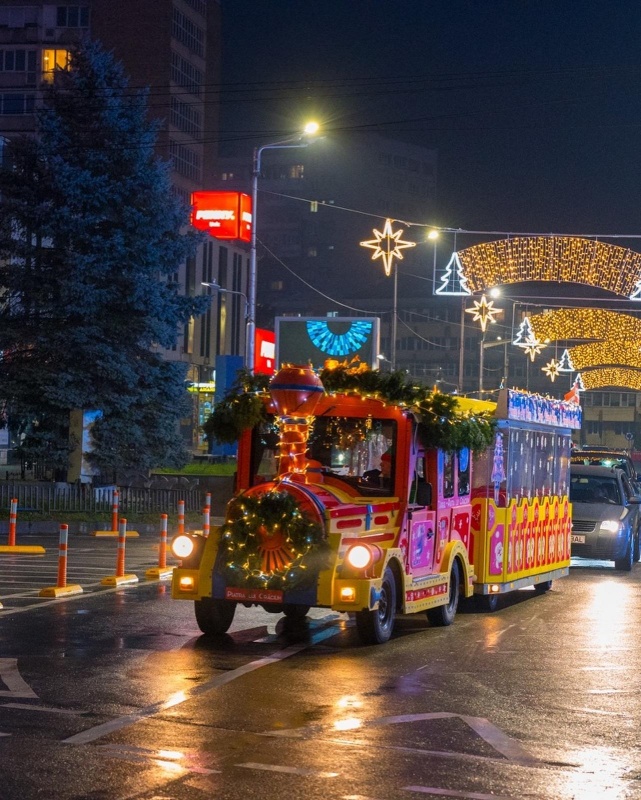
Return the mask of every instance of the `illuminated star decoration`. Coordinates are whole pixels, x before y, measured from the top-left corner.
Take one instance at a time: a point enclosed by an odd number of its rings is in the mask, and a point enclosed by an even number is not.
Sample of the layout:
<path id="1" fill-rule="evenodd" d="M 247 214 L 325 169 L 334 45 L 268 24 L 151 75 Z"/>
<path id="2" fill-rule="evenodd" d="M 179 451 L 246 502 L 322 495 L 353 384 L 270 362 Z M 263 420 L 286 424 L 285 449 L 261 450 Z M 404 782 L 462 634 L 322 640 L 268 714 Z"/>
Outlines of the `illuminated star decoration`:
<path id="1" fill-rule="evenodd" d="M 387 218 L 382 232 L 376 229 L 372 230 L 376 238 L 372 240 L 360 242 L 361 246 L 374 250 L 372 260 L 382 258 L 384 264 L 386 276 L 390 277 L 394 258 L 401 260 L 404 258 L 401 252 L 402 249 L 416 246 L 416 243 L 402 240 L 400 238 L 403 232 L 402 228 L 395 232 L 392 231 L 392 220 Z"/>
<path id="2" fill-rule="evenodd" d="M 488 301 L 485 295 L 482 296 L 480 301 L 474 301 L 474 308 L 466 309 L 466 313 L 473 314 L 473 321 L 479 321 L 483 332 L 485 332 L 488 323 L 494 323 L 497 315 L 503 311 L 503 309 L 495 308 L 493 300 Z"/>
<path id="3" fill-rule="evenodd" d="M 552 383 L 559 375 L 561 371 L 560 367 L 560 363 L 553 358 L 541 369 L 550 379 Z"/>
<path id="4" fill-rule="evenodd" d="M 537 338 L 533 338 L 523 344 L 522 347 L 525 353 L 530 356 L 531 361 L 534 361 L 536 356 L 543 350 L 546 345 Z"/>

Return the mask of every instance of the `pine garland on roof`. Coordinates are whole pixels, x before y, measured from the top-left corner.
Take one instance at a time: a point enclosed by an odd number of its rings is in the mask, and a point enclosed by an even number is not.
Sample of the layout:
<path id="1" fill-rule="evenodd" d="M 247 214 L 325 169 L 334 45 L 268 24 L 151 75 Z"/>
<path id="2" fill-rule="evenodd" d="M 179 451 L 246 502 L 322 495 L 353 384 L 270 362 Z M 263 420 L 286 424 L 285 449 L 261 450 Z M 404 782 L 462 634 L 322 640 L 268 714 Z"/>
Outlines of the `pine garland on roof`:
<path id="1" fill-rule="evenodd" d="M 414 415 L 419 423 L 419 435 L 424 445 L 452 451 L 468 447 L 477 453 L 492 445 L 495 426 L 492 416 L 486 413 L 473 414 L 460 412 L 456 397 L 408 381 L 406 372 L 382 373 L 359 361 L 345 362 L 327 361 L 319 376 L 327 393 L 346 394 L 363 394 L 377 397 L 387 403 L 401 405 Z M 222 443 L 232 443 L 238 440 L 243 431 L 267 420 L 266 401 L 268 396 L 269 377 L 262 375 L 253 375 L 243 370 L 234 386 L 216 407 L 202 428 L 208 437 Z"/>

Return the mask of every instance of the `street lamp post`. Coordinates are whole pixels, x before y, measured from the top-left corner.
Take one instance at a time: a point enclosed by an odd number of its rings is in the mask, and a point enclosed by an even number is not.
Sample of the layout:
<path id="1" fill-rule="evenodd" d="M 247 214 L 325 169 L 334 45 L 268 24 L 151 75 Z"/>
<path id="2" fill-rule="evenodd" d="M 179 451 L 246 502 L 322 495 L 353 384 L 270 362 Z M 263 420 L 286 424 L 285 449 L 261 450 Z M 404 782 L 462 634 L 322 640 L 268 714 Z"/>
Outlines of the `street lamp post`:
<path id="1" fill-rule="evenodd" d="M 248 315 L 248 311 L 249 303 L 247 295 L 243 291 L 229 289 L 225 288 L 214 282 L 206 282 L 202 281 L 201 285 L 209 288 L 217 292 L 222 292 L 228 294 L 233 294 L 241 296 L 244 301 L 244 319 L 247 323 Z M 245 342 L 245 350 L 247 353 L 247 342 Z"/>
<path id="2" fill-rule="evenodd" d="M 305 127 L 304 132 L 296 137 L 260 146 L 254 149 L 253 156 L 251 192 L 252 202 L 252 225 L 250 243 L 250 261 L 249 266 L 246 329 L 246 362 L 245 366 L 253 375 L 255 356 L 256 306 L 257 284 L 257 209 L 258 181 L 261 170 L 261 159 L 263 151 L 273 149 L 286 149 L 305 148 L 311 143 L 306 137 L 313 136 L 318 130 L 318 124 L 309 122 Z"/>

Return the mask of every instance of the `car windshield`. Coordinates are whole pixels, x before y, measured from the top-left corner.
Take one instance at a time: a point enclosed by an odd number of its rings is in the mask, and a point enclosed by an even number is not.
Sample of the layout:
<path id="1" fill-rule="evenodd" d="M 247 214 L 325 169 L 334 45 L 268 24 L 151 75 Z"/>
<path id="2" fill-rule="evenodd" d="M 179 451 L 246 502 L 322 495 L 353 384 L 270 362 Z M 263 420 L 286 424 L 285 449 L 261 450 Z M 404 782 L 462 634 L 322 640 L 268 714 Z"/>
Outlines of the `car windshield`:
<path id="1" fill-rule="evenodd" d="M 607 503 L 611 504 L 622 505 L 622 501 L 620 491 L 618 484 L 614 479 L 580 475 L 571 477 L 570 494 L 570 501 L 574 503 Z"/>
<path id="2" fill-rule="evenodd" d="M 597 466 L 614 467 L 628 471 L 628 463 L 626 459 L 610 455 L 584 455 L 578 454 L 572 456 L 572 463 Z"/>

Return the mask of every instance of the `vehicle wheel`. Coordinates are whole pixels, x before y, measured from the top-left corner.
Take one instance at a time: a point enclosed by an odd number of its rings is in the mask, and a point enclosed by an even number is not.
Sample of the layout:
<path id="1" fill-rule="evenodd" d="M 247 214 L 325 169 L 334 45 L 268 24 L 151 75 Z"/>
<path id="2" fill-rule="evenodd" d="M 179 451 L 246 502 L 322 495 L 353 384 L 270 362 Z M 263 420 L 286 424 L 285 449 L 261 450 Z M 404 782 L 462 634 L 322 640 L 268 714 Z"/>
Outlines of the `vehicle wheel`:
<path id="1" fill-rule="evenodd" d="M 623 557 L 614 561 L 615 569 L 628 572 L 631 571 L 633 564 L 633 545 L 632 541 L 633 537 L 631 536 L 628 542 L 625 553 Z"/>
<path id="2" fill-rule="evenodd" d="M 641 534 L 638 529 L 634 537 L 633 550 L 633 562 L 636 563 L 638 562 L 641 556 L 641 545 L 640 538 Z"/>
<path id="3" fill-rule="evenodd" d="M 548 580 L 534 584 L 534 590 L 535 594 L 540 595 L 544 594 L 551 589 L 552 585 L 552 580 Z"/>
<path id="4" fill-rule="evenodd" d="M 449 599 L 447 604 L 431 609 L 427 610 L 427 618 L 432 625 L 439 626 L 447 626 L 451 625 L 455 617 L 458 605 L 461 578 L 459 565 L 456 559 L 452 566 L 450 577 L 450 584 Z"/>
<path id="5" fill-rule="evenodd" d="M 362 642 L 368 644 L 382 644 L 390 639 L 394 624 L 396 608 L 396 583 L 391 569 L 387 567 L 384 573 L 381 588 L 378 609 L 358 612 L 355 615 L 357 631 Z"/>
<path id="6" fill-rule="evenodd" d="M 493 612 L 497 610 L 499 602 L 499 594 L 486 594 L 488 595 L 474 594 L 474 602 L 476 609 L 481 610 L 479 611 Z"/>
<path id="7" fill-rule="evenodd" d="M 310 609 L 310 605 L 288 603 L 283 605 L 282 610 L 284 614 L 288 619 L 295 620 L 301 620 L 305 618 Z"/>
<path id="8" fill-rule="evenodd" d="M 237 603 L 229 601 L 206 597 L 195 601 L 195 615 L 198 626 L 203 633 L 209 635 L 221 635 L 227 632 L 233 621 Z"/>

